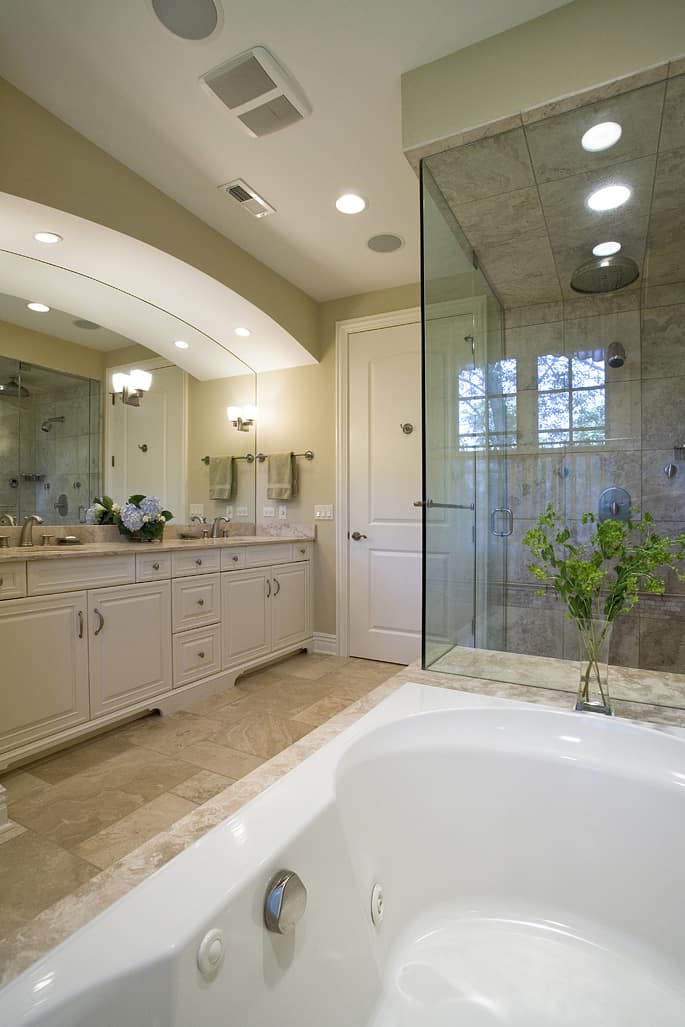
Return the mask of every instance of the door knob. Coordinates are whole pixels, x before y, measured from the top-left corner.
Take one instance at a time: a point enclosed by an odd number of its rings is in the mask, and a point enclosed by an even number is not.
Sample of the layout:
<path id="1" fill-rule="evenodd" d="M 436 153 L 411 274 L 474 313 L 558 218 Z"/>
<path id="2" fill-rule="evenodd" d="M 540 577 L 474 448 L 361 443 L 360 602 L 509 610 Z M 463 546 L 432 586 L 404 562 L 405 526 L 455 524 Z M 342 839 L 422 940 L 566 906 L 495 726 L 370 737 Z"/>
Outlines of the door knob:
<path id="1" fill-rule="evenodd" d="M 363 539 L 367 539 L 367 535 L 361 533 L 357 531 L 351 532 L 351 539 L 358 541 Z"/>

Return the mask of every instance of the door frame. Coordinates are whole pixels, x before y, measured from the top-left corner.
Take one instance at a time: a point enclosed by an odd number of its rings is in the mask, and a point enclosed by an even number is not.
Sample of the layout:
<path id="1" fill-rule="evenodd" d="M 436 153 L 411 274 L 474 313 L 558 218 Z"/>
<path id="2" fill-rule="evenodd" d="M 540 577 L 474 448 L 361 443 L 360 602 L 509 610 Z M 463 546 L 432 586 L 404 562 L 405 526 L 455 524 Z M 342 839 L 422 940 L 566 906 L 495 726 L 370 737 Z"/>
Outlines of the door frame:
<path id="1" fill-rule="evenodd" d="M 403 326 L 409 324 L 421 324 L 421 307 L 413 307 L 384 313 L 340 321 L 336 323 L 336 655 L 349 656 L 349 506 L 349 336 L 365 331 Z"/>

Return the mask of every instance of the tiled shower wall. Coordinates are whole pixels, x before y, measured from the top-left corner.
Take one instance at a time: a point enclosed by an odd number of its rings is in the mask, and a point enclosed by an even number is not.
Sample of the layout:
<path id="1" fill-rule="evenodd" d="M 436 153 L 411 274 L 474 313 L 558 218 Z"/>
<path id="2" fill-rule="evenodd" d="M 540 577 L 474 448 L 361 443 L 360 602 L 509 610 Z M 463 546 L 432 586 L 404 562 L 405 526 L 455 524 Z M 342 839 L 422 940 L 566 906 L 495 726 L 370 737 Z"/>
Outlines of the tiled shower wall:
<path id="1" fill-rule="evenodd" d="M 548 502 L 553 504 L 579 532 L 583 512 L 597 513 L 599 496 L 604 487 L 619 486 L 630 492 L 632 505 L 652 514 L 658 530 L 673 536 L 685 530 L 685 463 L 676 463 L 678 473 L 669 480 L 663 469 L 674 460 L 674 446 L 685 441 L 685 283 L 557 304 L 515 308 L 505 311 L 505 353 L 516 361 L 518 383 L 516 441 L 508 456 L 508 497 L 514 515 L 513 534 L 507 543 L 506 610 L 506 650 L 550 656 L 571 656 L 577 631 L 547 597 L 535 597 L 535 583 L 527 569 L 531 556 L 521 540 Z M 612 341 L 621 341 L 628 355 L 622 369 L 606 368 L 604 441 L 597 445 L 568 444 L 555 448 L 540 448 L 538 409 L 542 397 L 538 390 L 538 356 L 593 354 L 595 364 Z M 685 673 L 685 584 L 669 573 L 664 597 L 644 596 L 636 610 L 616 622 L 610 661 L 622 665 Z"/>

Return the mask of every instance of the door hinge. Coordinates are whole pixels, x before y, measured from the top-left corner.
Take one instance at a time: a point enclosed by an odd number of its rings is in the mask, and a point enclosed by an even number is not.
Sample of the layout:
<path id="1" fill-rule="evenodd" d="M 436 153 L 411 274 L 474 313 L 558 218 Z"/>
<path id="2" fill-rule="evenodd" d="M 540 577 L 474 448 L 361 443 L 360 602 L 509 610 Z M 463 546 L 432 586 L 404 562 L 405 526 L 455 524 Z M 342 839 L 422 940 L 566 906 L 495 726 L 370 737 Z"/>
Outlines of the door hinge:
<path id="1" fill-rule="evenodd" d="M 472 635 L 475 641 L 476 628 L 476 624 L 475 619 L 476 618 L 472 619 Z"/>
<path id="2" fill-rule="evenodd" d="M 111 466 L 114 467 L 115 465 L 115 457 L 116 456 L 112 455 L 111 460 Z"/>

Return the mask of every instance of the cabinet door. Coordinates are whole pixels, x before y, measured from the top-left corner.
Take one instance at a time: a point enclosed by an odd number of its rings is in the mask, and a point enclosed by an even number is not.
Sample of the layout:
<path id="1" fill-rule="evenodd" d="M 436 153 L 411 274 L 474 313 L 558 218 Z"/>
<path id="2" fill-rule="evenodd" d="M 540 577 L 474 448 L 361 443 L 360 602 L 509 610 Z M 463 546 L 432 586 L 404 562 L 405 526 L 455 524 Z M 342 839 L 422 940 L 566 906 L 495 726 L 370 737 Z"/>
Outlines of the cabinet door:
<path id="1" fill-rule="evenodd" d="M 171 616 L 170 581 L 93 590 L 88 595 L 91 716 L 101 716 L 171 689 Z"/>
<path id="2" fill-rule="evenodd" d="M 87 602 L 86 592 L 75 592 L 65 596 L 3 601 L 0 606 L 0 752 L 7 750 L 85 722 L 89 717 L 88 676 L 88 656 L 86 630 Z"/>
<path id="3" fill-rule="evenodd" d="M 310 632 L 309 564 L 305 562 L 272 567 L 272 649 L 275 650 L 308 637 Z"/>
<path id="4" fill-rule="evenodd" d="M 222 573 L 222 644 L 224 668 L 247 662 L 251 659 L 269 653 L 271 649 L 271 593 L 270 568 Z"/>

